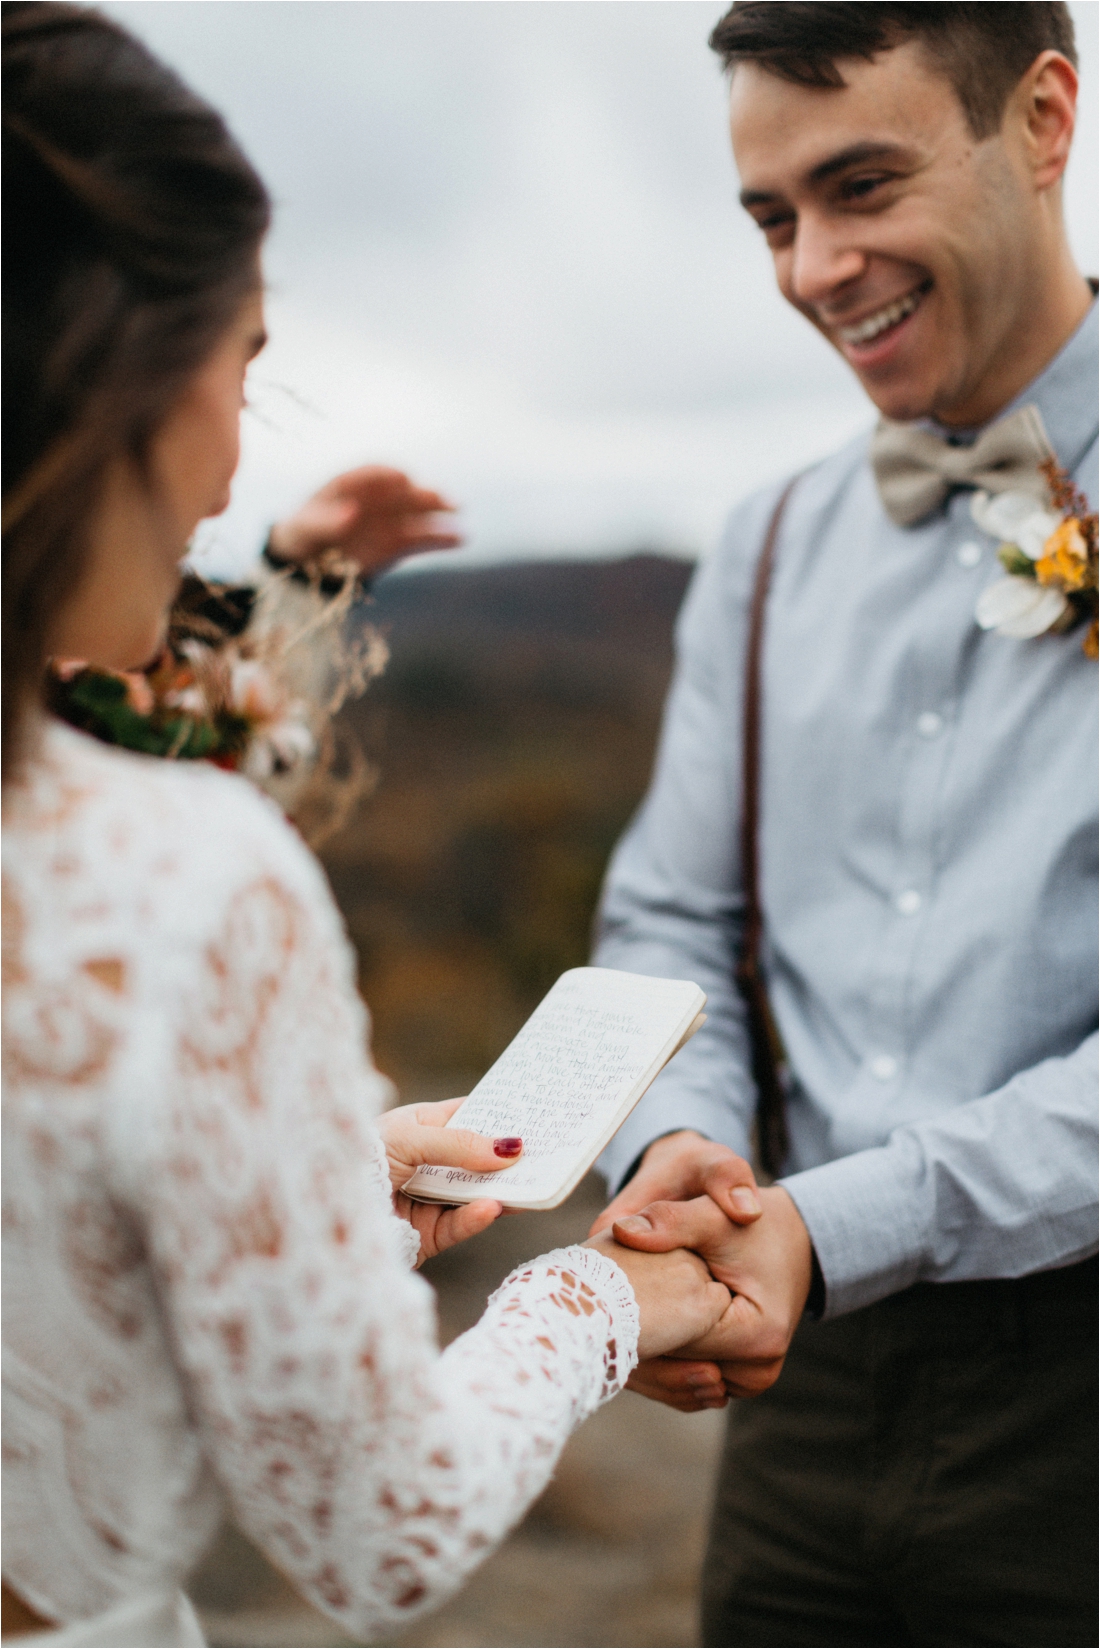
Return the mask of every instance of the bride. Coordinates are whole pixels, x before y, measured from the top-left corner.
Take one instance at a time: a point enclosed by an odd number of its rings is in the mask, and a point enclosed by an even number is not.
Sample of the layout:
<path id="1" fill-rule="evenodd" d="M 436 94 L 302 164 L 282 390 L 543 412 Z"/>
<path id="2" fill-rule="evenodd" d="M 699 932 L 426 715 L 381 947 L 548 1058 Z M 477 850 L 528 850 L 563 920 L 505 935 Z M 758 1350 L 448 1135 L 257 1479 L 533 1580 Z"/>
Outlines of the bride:
<path id="1" fill-rule="evenodd" d="M 521 1145 L 442 1130 L 449 1106 L 382 1111 L 388 1087 L 370 1063 L 349 948 L 321 871 L 276 809 L 244 781 L 204 763 L 162 761 L 105 747 L 45 714 L 41 682 L 50 655 L 130 670 L 157 653 L 188 541 L 199 519 L 224 509 L 237 456 L 243 372 L 264 339 L 259 253 L 270 210 L 263 186 L 216 116 L 117 26 L 91 11 L 46 3 L 4 7 L 5 170 L 11 221 L 4 282 L 9 376 L 4 444 L 4 1190 L 4 1635 L 48 1644 L 201 1644 L 197 1622 L 180 1590 L 225 1508 L 308 1597 L 359 1638 L 398 1630 L 457 1588 L 544 1487 L 570 1430 L 623 1386 L 634 1365 L 702 1336 L 730 1303 L 695 1255 L 638 1253 L 604 1238 L 536 1258 L 506 1280 L 477 1326 L 440 1354 L 431 1291 L 413 1270 L 417 1261 L 484 1228 L 501 1210 L 489 1199 L 457 1211 L 413 1206 L 400 1187 L 424 1159 L 484 1170 L 513 1159 Z"/>

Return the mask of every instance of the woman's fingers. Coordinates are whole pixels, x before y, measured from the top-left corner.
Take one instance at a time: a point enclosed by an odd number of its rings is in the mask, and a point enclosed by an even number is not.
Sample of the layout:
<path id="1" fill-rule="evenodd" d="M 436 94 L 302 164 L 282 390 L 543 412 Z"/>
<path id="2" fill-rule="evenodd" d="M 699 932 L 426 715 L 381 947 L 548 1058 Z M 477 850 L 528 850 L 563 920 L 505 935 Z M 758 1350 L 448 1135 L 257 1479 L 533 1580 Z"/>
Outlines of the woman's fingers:
<path id="1" fill-rule="evenodd" d="M 443 1126 L 465 1101 L 465 1095 L 444 1101 L 430 1102 L 423 1102 L 395 1109 L 405 1112 L 421 1124 L 431 1126 Z"/>
<path id="2" fill-rule="evenodd" d="M 496 1200 L 480 1199 L 465 1205 L 443 1208 L 425 1204 L 417 1204 L 399 1195 L 399 1210 L 418 1232 L 422 1241 L 418 1264 L 476 1235 L 493 1223 L 502 1214 L 502 1205 Z"/>
<path id="3" fill-rule="evenodd" d="M 681 1360 L 673 1357 L 657 1357 L 639 1363 L 627 1382 L 628 1388 L 652 1400 L 661 1402 L 685 1413 L 698 1412 L 705 1409 L 725 1407 L 729 1395 L 718 1366 L 713 1363 Z"/>
<path id="4" fill-rule="evenodd" d="M 312 496 L 294 515 L 274 525 L 270 538 L 272 550 L 293 560 L 304 560 L 325 550 L 336 549 L 359 563 L 365 573 L 377 572 L 395 560 L 412 553 L 457 547 L 462 541 L 461 534 L 443 528 L 437 517 L 455 512 L 455 504 L 436 490 L 418 487 L 405 473 L 380 466 L 365 466 L 334 478 Z"/>
<path id="5" fill-rule="evenodd" d="M 683 1248 L 670 1252 L 644 1252 L 616 1243 L 607 1232 L 588 1239 L 584 1245 L 605 1253 L 624 1271 L 632 1287 L 640 1318 L 638 1349 L 641 1359 L 666 1355 L 705 1337 L 723 1317 L 730 1304 L 729 1289 L 714 1280 L 700 1258 Z"/>
<path id="6" fill-rule="evenodd" d="M 460 1168 L 472 1173 L 493 1172 L 516 1162 L 522 1153 L 522 1139 L 517 1136 L 505 1136 L 493 1139 L 470 1130 L 443 1126 L 463 1101 L 452 1101 L 396 1107 L 377 1118 L 376 1126 L 385 1146 L 392 1183 L 399 1191 L 418 1166 L 429 1165 Z"/>
<path id="7" fill-rule="evenodd" d="M 454 512 L 457 505 L 435 489 L 420 487 L 404 472 L 381 466 L 368 466 L 338 475 L 322 489 L 320 495 L 353 497 L 364 507 L 379 515 L 387 513 L 433 513 Z"/>
<path id="8" fill-rule="evenodd" d="M 402 1156 L 410 1166 L 431 1165 L 463 1168 L 470 1172 L 493 1172 L 513 1164 L 522 1154 L 522 1139 L 517 1136 L 505 1136 L 493 1139 L 466 1129 L 417 1125 L 404 1135 Z"/>
<path id="9" fill-rule="evenodd" d="M 616 1240 L 631 1248 L 653 1253 L 685 1248 L 698 1252 L 705 1258 L 723 1246 L 728 1233 L 729 1220 L 721 1208 L 707 1195 L 684 1201 L 657 1201 L 634 1213 L 625 1215 L 615 1221 L 613 1231 Z"/>

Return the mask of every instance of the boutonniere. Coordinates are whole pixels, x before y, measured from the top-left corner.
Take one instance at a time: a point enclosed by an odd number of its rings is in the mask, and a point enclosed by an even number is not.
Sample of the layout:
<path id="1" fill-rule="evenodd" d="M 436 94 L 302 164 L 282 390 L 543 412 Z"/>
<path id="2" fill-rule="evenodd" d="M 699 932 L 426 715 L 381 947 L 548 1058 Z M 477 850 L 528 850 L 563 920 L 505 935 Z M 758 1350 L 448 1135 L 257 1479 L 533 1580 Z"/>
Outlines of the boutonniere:
<path id="1" fill-rule="evenodd" d="M 1004 636 L 1026 640 L 1049 632 L 1066 632 L 1084 620 L 1088 625 L 1082 646 L 1089 659 L 1098 658 L 1098 583 L 1097 514 L 1088 512 L 1087 500 L 1053 458 L 1038 466 L 1050 489 L 1047 506 L 1021 492 L 975 493 L 970 507 L 973 517 L 980 529 L 1001 540 L 998 556 L 1007 574 L 980 593 L 975 614 L 978 625 Z"/>

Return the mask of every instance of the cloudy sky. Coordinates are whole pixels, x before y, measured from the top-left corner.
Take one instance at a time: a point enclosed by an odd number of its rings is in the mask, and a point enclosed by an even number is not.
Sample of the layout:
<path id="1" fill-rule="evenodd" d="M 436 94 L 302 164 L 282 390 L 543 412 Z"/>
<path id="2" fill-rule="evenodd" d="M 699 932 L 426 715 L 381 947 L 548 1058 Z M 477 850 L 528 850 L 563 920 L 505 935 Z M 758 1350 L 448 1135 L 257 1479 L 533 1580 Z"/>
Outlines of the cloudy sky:
<path id="1" fill-rule="evenodd" d="M 394 462 L 460 499 L 472 557 L 659 547 L 694 554 L 712 539 L 727 507 L 750 489 L 830 449 L 869 419 L 868 405 L 840 362 L 774 291 L 766 247 L 738 207 L 726 132 L 724 81 L 705 37 L 725 5 L 704 0 L 122 0 L 105 6 L 222 109 L 271 186 L 278 208 L 267 260 L 272 343 L 257 366 L 236 501 L 206 544 L 207 564 L 230 569 L 253 554 L 264 525 L 337 470 L 367 460 Z M 1073 4 L 1084 68 L 1084 109 L 1067 191 L 1073 240 L 1084 268 L 1097 270 L 1097 4 Z"/>

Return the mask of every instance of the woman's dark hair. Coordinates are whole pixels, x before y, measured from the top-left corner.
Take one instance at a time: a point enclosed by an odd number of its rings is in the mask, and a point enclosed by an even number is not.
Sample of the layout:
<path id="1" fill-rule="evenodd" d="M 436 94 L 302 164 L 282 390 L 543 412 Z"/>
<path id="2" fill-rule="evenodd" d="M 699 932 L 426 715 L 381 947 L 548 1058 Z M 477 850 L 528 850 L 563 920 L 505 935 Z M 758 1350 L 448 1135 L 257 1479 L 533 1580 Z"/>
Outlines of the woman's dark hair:
<path id="1" fill-rule="evenodd" d="M 868 58 L 918 37 L 954 88 L 976 138 L 983 139 L 999 129 L 1009 95 L 1036 57 L 1051 48 L 1077 64 L 1072 18 L 1066 4 L 1029 0 L 1025 3 L 855 3 L 771 3 L 767 0 L 738 0 L 714 28 L 709 42 L 728 68 L 750 61 L 784 79 L 803 85 L 836 88 L 845 85 L 837 61 L 855 57 Z"/>
<path id="2" fill-rule="evenodd" d="M 53 621 L 80 581 L 87 549 L 87 533 L 109 461 L 125 452 L 143 464 L 152 437 L 196 370 L 208 358 L 257 281 L 257 255 L 271 212 L 265 187 L 218 115 L 124 30 L 90 9 L 54 3 L 7 3 L 2 9 L 4 230 L 3 772 L 11 776 L 25 712 L 39 697 Z"/>

